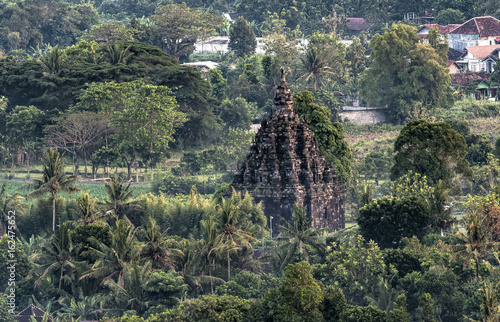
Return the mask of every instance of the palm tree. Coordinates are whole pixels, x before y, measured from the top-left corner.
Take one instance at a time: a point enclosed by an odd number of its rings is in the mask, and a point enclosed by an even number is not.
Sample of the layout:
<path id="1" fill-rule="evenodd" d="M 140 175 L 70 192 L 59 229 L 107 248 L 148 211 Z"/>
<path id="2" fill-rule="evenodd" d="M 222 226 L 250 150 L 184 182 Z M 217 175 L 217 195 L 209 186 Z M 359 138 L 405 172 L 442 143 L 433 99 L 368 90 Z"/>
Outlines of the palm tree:
<path id="1" fill-rule="evenodd" d="M 78 226 L 79 225 L 86 225 L 101 222 L 101 223 L 105 222 L 105 216 L 99 208 L 98 203 L 98 198 L 91 199 L 88 193 L 84 193 L 79 196 L 76 201 L 77 203 L 77 207 L 75 215 L 77 218 L 73 223 Z"/>
<path id="2" fill-rule="evenodd" d="M 75 260 L 74 249 L 70 238 L 69 223 L 63 223 L 57 232 L 51 231 L 52 237 L 48 240 L 46 244 L 41 247 L 40 251 L 31 256 L 34 262 L 38 263 L 30 274 L 39 275 L 35 283 L 39 287 L 44 280 L 53 276 L 58 276 L 58 290 L 62 291 L 63 282 L 67 285 L 74 285 L 73 282 L 77 280 L 77 276 L 78 266 L 84 264 Z"/>
<path id="3" fill-rule="evenodd" d="M 102 296 L 100 295 L 86 296 L 80 295 L 77 302 L 72 296 L 69 305 L 65 302 L 60 303 L 62 307 L 59 311 L 58 316 L 68 319 L 70 321 L 79 321 L 84 319 L 88 320 L 93 319 L 97 319 L 99 318 L 98 314 L 103 310 L 101 310 L 102 300 Z"/>
<path id="4" fill-rule="evenodd" d="M 113 44 L 108 44 L 106 47 L 107 54 L 109 61 L 112 65 L 115 65 L 120 63 L 126 65 L 128 60 L 128 59 L 134 54 L 129 51 L 130 47 L 130 46 L 125 48 L 125 47 L 117 43 Z"/>
<path id="5" fill-rule="evenodd" d="M 135 203 L 135 201 L 133 198 L 134 189 L 132 189 L 130 183 L 126 184 L 120 182 L 115 176 L 108 185 L 107 181 L 105 184 L 105 189 L 107 196 L 105 203 L 107 210 L 116 218 L 125 220 L 129 225 L 133 225 L 129 219 L 126 215 L 126 211 L 131 208 L 138 207 Z"/>
<path id="6" fill-rule="evenodd" d="M 76 176 L 66 176 L 64 169 L 64 158 L 57 152 L 52 150 L 48 150 L 46 156 L 46 161 L 43 162 L 42 179 L 35 179 L 34 184 L 35 190 L 29 193 L 27 197 L 36 197 L 50 192 L 53 206 L 53 223 L 52 230 L 55 231 L 56 207 L 56 196 L 59 191 L 73 192 L 81 190 L 73 185 L 76 180 Z"/>
<path id="7" fill-rule="evenodd" d="M 124 270 L 126 264 L 139 259 L 139 249 L 135 235 L 136 231 L 132 226 L 127 225 L 125 221 L 121 220 L 117 220 L 116 227 L 111 233 L 111 245 L 108 246 L 94 238 L 91 237 L 92 242 L 97 244 L 96 248 L 90 247 L 90 253 L 97 258 L 96 262 L 92 265 L 91 269 L 84 274 L 80 279 L 91 277 L 98 279 L 102 278 L 104 282 L 109 279 L 113 279 L 117 280 L 123 278 Z"/>
<path id="8" fill-rule="evenodd" d="M 17 193 L 11 195 L 6 193 L 6 183 L 4 183 L 0 189 L 0 236 L 6 234 L 9 224 L 9 217 L 16 216 L 23 214 L 28 210 L 28 205 L 21 202 L 25 199 Z M 14 220 L 14 228 L 19 232 L 17 226 Z"/>
<path id="9" fill-rule="evenodd" d="M 322 82 L 320 79 L 321 75 L 327 75 L 332 73 L 331 68 L 328 64 L 324 57 L 324 53 L 316 46 L 309 46 L 306 51 L 305 56 L 301 58 L 303 66 L 304 75 L 302 76 L 307 83 L 312 81 L 314 93 L 316 92 L 318 87 L 318 82 Z"/>
<path id="10" fill-rule="evenodd" d="M 325 249 L 325 241 L 320 234 L 320 230 L 318 230 L 312 226 L 312 220 L 307 218 L 302 209 L 294 205 L 293 223 L 285 222 L 285 226 L 280 226 L 281 231 L 278 237 L 279 247 L 281 249 L 286 249 L 287 256 L 283 260 L 281 266 L 281 271 L 298 256 L 298 260 L 310 262 L 311 256 L 311 250 L 315 250 L 322 255 Z"/>
<path id="11" fill-rule="evenodd" d="M 486 225 L 487 218 L 478 214 L 475 210 L 471 210 L 469 214 L 464 218 L 464 222 L 466 225 L 465 232 L 457 231 L 455 235 L 456 243 L 453 247 L 455 252 L 454 256 L 461 255 L 465 255 L 463 267 L 464 271 L 471 258 L 474 259 L 476 267 L 476 274 L 477 282 L 479 282 L 479 265 L 482 258 L 488 253 L 496 248 L 497 244 L 491 241 Z"/>
<path id="12" fill-rule="evenodd" d="M 379 276 L 378 288 L 378 292 L 377 296 L 370 294 L 365 297 L 371 305 L 372 305 L 387 313 L 396 307 L 396 302 L 400 293 L 400 292 L 393 288 L 390 281 L 384 278 Z"/>
<path id="13" fill-rule="evenodd" d="M 255 238 L 248 232 L 240 228 L 239 215 L 239 207 L 235 205 L 233 198 L 222 199 L 222 203 L 218 205 L 217 218 L 217 226 L 219 233 L 216 242 L 220 251 L 226 252 L 227 259 L 228 281 L 230 280 L 230 252 L 236 252 L 243 247 L 252 248 L 251 243 Z"/>
<path id="14" fill-rule="evenodd" d="M 65 54 L 64 50 L 60 49 L 59 46 L 50 48 L 40 60 L 43 66 L 49 74 L 53 75 L 57 75 L 63 70 L 64 66 L 64 60 Z"/>
<path id="15" fill-rule="evenodd" d="M 172 239 L 167 239 L 164 233 L 161 232 L 154 218 L 150 218 L 144 227 L 139 228 L 144 232 L 145 243 L 142 246 L 142 255 L 149 258 L 154 268 L 157 263 L 163 266 L 167 266 L 171 268 L 174 268 L 175 259 L 181 257 L 183 254 L 180 249 L 171 247 L 176 241 Z"/>
<path id="16" fill-rule="evenodd" d="M 116 302 L 119 307 L 125 307 L 142 313 L 148 305 L 144 298 L 144 287 L 147 283 L 151 275 L 151 262 L 146 262 L 141 268 L 136 261 L 125 265 L 124 270 L 124 274 L 120 275 L 116 281 L 111 279 L 106 280 L 104 283 L 112 292 L 112 300 Z"/>
<path id="17" fill-rule="evenodd" d="M 208 220 L 201 220 L 202 242 L 202 251 L 204 255 L 205 259 L 208 265 L 208 269 L 210 278 L 211 293 L 214 293 L 212 275 L 212 269 L 215 265 L 215 260 L 219 255 L 217 242 L 217 238 L 218 234 L 216 222 L 214 217 L 210 216 Z"/>

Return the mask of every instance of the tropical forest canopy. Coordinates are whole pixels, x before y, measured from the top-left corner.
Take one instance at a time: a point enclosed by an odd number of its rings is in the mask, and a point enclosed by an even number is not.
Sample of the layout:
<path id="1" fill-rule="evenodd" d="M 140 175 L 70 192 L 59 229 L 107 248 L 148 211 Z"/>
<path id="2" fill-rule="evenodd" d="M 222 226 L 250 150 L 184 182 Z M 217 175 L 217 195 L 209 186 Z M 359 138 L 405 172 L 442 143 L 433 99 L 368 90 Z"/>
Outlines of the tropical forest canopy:
<path id="1" fill-rule="evenodd" d="M 473 100 L 477 85 L 473 79 L 464 86 L 454 85 L 448 72 L 447 43 L 437 30 L 431 30 L 425 41 L 416 35 L 417 23 L 403 19 L 406 13 L 435 17 L 440 24 L 459 23 L 478 15 L 500 16 L 497 0 L 433 1 L 230 1 L 102 0 L 89 1 L 19 0 L 0 3 L 0 177 L 0 294 L 0 321 L 14 321 L 9 311 L 15 303 L 17 313 L 32 301 L 56 321 L 92 320 L 111 321 L 494 321 L 500 320 L 499 290 L 500 194 L 500 102 Z M 295 206 L 293 219 L 272 232 L 271 216 L 248 194 L 231 192 L 232 174 L 244 160 L 259 122 L 274 112 L 273 94 L 283 69 L 292 91 L 297 113 L 313 130 L 321 152 L 346 187 L 346 229 L 336 232 L 315 228 L 305 210 Z M 383 108 L 389 122 L 378 125 L 356 125 L 341 113 L 342 106 L 358 103 Z M 227 51 L 205 52 L 196 44 L 216 36 L 227 36 Z M 356 34 L 346 26 L 348 17 L 365 18 L 370 28 Z M 8 256 L 16 257 L 15 284 L 9 284 Z M 216 62 L 213 68 L 196 68 L 184 62 Z M 500 83 L 500 67 L 488 77 L 493 87 Z"/>

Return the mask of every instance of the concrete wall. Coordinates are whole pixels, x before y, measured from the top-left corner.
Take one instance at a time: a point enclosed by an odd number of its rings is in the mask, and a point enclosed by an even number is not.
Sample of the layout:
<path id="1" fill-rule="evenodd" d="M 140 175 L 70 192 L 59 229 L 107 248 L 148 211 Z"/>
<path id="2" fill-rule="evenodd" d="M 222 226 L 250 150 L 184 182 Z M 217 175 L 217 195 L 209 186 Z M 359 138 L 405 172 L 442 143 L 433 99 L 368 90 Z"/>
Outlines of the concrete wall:
<path id="1" fill-rule="evenodd" d="M 351 121 L 357 124 L 361 125 L 370 124 L 374 124 L 386 122 L 387 119 L 383 109 L 367 109 L 363 110 L 345 110 L 340 112 L 339 114 L 342 119 L 348 118 Z"/>
<path id="2" fill-rule="evenodd" d="M 478 46 L 479 40 L 479 35 L 457 34 L 448 34 L 448 39 L 449 47 L 460 50 L 464 50 L 466 48 L 464 47 Z"/>

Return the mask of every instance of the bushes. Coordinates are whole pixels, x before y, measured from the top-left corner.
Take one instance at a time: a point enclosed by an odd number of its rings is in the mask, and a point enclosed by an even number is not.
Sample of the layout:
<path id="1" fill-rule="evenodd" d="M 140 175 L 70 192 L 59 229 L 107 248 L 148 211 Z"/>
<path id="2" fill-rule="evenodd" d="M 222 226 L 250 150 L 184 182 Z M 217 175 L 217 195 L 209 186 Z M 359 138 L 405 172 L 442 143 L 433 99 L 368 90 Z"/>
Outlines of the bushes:
<path id="1" fill-rule="evenodd" d="M 488 101 L 487 100 L 481 101 L 470 98 L 466 98 L 456 102 L 452 108 L 446 110 L 444 109 L 437 109 L 433 111 L 432 116 L 438 118 L 442 118 L 446 119 L 450 118 L 467 119 L 475 118 L 480 117 L 494 117 L 500 115 L 500 102 Z"/>

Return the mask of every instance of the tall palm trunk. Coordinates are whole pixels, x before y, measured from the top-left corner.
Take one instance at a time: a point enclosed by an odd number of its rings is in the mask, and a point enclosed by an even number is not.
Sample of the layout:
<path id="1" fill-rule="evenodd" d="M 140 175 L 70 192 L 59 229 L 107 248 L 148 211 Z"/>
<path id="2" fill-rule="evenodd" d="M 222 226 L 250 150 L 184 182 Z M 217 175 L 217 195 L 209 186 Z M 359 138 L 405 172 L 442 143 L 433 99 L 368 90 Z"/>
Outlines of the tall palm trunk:
<path id="1" fill-rule="evenodd" d="M 230 257 L 229 250 L 228 250 L 227 254 L 227 258 L 228 274 L 228 282 L 230 279 Z"/>
<path id="2" fill-rule="evenodd" d="M 55 192 L 52 192 L 52 196 L 53 210 L 53 230 L 55 233 L 55 229 L 56 213 L 56 201 L 55 196 L 56 196 Z"/>

